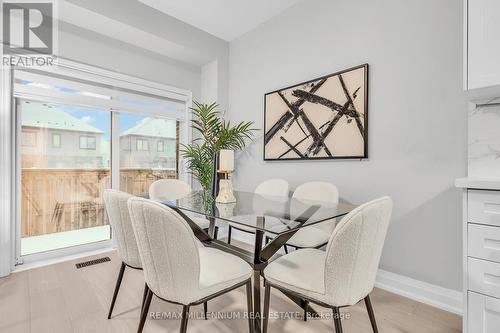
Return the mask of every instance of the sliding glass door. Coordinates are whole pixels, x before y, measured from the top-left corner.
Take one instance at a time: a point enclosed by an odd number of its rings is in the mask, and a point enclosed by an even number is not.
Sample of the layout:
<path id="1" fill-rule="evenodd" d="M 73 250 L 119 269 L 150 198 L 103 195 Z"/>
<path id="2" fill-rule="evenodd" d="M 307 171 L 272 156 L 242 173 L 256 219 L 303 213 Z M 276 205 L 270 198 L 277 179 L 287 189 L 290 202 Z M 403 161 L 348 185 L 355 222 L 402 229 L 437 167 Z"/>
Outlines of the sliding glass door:
<path id="1" fill-rule="evenodd" d="M 111 113 L 102 110 L 28 100 L 18 99 L 17 110 L 20 123 L 19 144 L 20 166 L 20 205 L 21 255 L 25 255 L 110 239 L 110 231 L 102 200 L 103 190 L 111 186 L 110 134 L 111 128 Z"/>
<path id="2" fill-rule="evenodd" d="M 22 99 L 17 99 L 17 111 L 20 122 L 19 141 L 21 197 L 20 208 L 21 252 L 22 256 L 110 239 L 110 229 L 102 198 L 103 190 L 112 187 L 112 163 L 119 163 L 119 189 L 134 195 L 146 194 L 151 183 L 159 179 L 178 179 L 179 125 L 178 120 L 152 116 L 51 103 Z M 113 146 L 119 149 L 118 161 L 112 160 L 111 149 L 114 139 L 119 141 Z M 112 126 L 111 116 L 119 119 L 118 126 Z M 117 132 L 119 136 L 113 136 L 111 132 Z"/>
<path id="3" fill-rule="evenodd" d="M 125 80 L 110 79 L 103 73 L 93 76 L 87 72 L 79 72 L 73 67 L 55 73 L 14 70 L 14 88 L 16 123 L 16 194 L 17 198 L 16 221 L 17 238 L 16 255 L 17 262 L 23 262 L 25 258 L 42 258 L 41 254 L 83 245 L 100 244 L 111 239 L 112 235 L 103 201 L 103 191 L 109 187 L 136 195 L 147 194 L 150 184 L 156 180 L 167 178 L 179 178 L 180 173 L 179 152 L 180 143 L 188 140 L 182 129 L 187 123 L 186 101 L 179 93 L 164 91 L 160 85 L 139 80 L 142 85 L 135 85 Z"/>

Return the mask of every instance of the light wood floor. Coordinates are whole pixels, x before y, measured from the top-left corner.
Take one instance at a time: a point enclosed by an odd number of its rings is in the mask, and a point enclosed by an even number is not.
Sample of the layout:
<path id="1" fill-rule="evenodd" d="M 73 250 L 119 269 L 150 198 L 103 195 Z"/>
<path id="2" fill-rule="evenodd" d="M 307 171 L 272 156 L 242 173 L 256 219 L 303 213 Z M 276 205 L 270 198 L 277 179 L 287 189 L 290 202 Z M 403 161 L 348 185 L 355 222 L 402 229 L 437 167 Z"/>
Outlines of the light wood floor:
<path id="1" fill-rule="evenodd" d="M 0 333 L 24 332 L 42 333 L 99 332 L 136 332 L 143 287 L 142 271 L 126 269 L 125 275 L 115 308 L 114 315 L 110 321 L 106 319 L 112 293 L 119 268 L 120 262 L 114 252 L 106 253 L 112 261 L 80 269 L 75 269 L 75 263 L 87 260 L 87 258 L 76 260 L 16 273 L 0 280 Z M 461 332 L 461 317 L 396 295 L 376 288 L 372 294 L 372 301 L 380 332 L 413 332 L 417 333 L 432 332 L 438 333 Z M 315 320 L 304 322 L 299 319 L 270 319 L 269 332 L 334 332 L 331 319 Z M 247 332 L 247 323 L 245 319 L 212 319 L 207 321 L 200 319 L 189 320 L 188 332 L 194 333 L 219 332 Z M 231 311 L 244 313 L 246 306 L 243 287 L 209 302 L 209 311 L 228 313 L 231 317 Z M 363 302 L 342 311 L 350 313 L 350 320 L 343 320 L 344 332 L 349 333 L 371 332 L 371 329 Z M 180 321 L 173 319 L 148 319 L 143 332 L 178 332 Z M 299 308 L 275 290 L 271 297 L 271 311 L 294 313 L 301 312 Z M 179 312 L 181 307 L 153 298 L 150 311 L 155 312 Z M 315 310 L 326 315 L 331 314 L 329 310 L 313 305 Z M 202 310 L 200 306 L 191 309 L 201 314 Z"/>

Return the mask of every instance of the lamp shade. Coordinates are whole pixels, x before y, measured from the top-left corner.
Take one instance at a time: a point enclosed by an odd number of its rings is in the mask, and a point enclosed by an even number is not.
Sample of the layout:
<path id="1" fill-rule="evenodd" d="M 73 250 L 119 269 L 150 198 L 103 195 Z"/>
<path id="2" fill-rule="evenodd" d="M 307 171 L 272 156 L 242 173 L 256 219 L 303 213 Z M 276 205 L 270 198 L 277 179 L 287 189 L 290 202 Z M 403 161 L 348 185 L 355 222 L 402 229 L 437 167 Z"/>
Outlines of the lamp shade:
<path id="1" fill-rule="evenodd" d="M 219 153 L 219 171 L 224 172 L 230 172 L 234 171 L 234 150 L 222 149 Z"/>

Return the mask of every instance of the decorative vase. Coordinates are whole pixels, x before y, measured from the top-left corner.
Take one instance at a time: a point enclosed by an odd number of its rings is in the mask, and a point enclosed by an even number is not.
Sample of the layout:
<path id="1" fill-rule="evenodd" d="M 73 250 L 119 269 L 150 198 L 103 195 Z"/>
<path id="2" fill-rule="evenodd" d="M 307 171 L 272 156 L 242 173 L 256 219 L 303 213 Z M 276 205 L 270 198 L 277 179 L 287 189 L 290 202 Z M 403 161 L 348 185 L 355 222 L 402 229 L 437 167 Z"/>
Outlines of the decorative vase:
<path id="1" fill-rule="evenodd" d="M 219 192 L 216 198 L 216 202 L 219 203 L 232 203 L 236 202 L 236 198 L 234 197 L 231 180 L 229 179 L 220 179 L 219 188 Z"/>
<path id="2" fill-rule="evenodd" d="M 236 205 L 236 203 L 216 203 L 216 207 L 217 207 L 219 213 L 219 217 L 224 218 L 230 218 L 234 216 L 234 209 Z"/>

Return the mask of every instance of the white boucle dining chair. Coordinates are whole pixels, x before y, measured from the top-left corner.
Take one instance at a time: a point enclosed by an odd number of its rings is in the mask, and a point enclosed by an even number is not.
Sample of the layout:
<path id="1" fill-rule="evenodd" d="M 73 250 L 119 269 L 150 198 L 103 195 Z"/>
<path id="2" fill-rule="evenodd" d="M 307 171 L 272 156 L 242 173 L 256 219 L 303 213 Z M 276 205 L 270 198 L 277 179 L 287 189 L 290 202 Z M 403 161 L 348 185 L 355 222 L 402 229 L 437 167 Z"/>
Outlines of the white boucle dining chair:
<path id="1" fill-rule="evenodd" d="M 336 333 L 342 333 L 341 315 L 339 308 L 353 305 L 364 299 L 373 331 L 378 332 L 374 314 L 369 296 L 374 287 L 376 275 L 392 211 L 393 203 L 390 197 L 383 197 L 361 205 L 353 210 L 342 219 L 333 231 L 329 240 L 326 251 L 315 249 L 300 249 L 277 259 L 269 264 L 264 270 L 266 285 L 264 300 L 264 312 L 263 333 L 267 331 L 271 287 L 294 294 L 305 300 L 325 307 L 332 308 Z"/>
<path id="2" fill-rule="evenodd" d="M 149 188 L 149 197 L 151 200 L 160 201 L 176 200 L 188 196 L 192 191 L 191 186 L 185 182 L 181 180 L 175 179 L 161 179 L 152 183 Z M 209 222 L 204 216 L 197 214 L 192 213 L 187 215 L 201 228 L 207 231 L 209 227 Z M 218 227 L 215 227 L 214 238 L 217 239 Z"/>
<path id="3" fill-rule="evenodd" d="M 274 197 L 278 198 L 287 197 L 289 196 L 289 184 L 286 180 L 277 178 L 275 179 L 269 179 L 262 182 L 255 189 L 254 193 L 266 197 L 270 197 L 271 200 Z M 227 243 L 230 244 L 231 243 L 232 229 L 234 229 L 248 233 L 255 234 L 255 228 L 247 227 L 233 223 L 228 223 L 228 232 Z"/>
<path id="4" fill-rule="evenodd" d="M 288 253 L 287 245 L 291 245 L 297 249 L 302 248 L 320 248 L 327 244 L 332 231 L 335 227 L 336 219 L 326 221 L 299 229 L 287 242 L 284 246 L 285 253 Z M 313 181 L 304 183 L 298 186 L 293 193 L 292 198 L 305 202 L 323 202 L 331 204 L 338 204 L 339 200 L 339 193 L 337 187 L 333 184 L 326 182 Z M 266 243 L 272 238 L 269 234 L 266 238 Z"/>
<path id="5" fill-rule="evenodd" d="M 121 260 L 121 266 L 116 283 L 108 315 L 109 320 L 111 317 L 116 300 L 121 284 L 126 267 L 134 269 L 142 269 L 142 266 L 133 229 L 127 205 L 128 200 L 132 195 L 112 189 L 105 189 L 103 195 L 104 205 L 107 213 L 113 236 L 113 238 L 116 243 L 117 251 L 118 255 Z M 144 292 L 143 301 L 146 294 Z"/>
<path id="6" fill-rule="evenodd" d="M 135 197 L 128 200 L 128 205 L 143 267 L 147 290 L 147 294 L 141 316 L 138 333 L 142 332 L 147 316 L 153 294 L 164 301 L 183 305 L 181 320 L 180 333 L 186 333 L 190 306 L 197 305 L 242 286 L 246 285 L 247 303 L 249 314 L 252 310 L 251 277 L 253 271 L 250 265 L 238 257 L 214 248 L 197 246 L 196 238 L 189 224 L 188 217 L 163 204 L 150 200 Z M 254 329 L 250 314 L 248 322 L 250 332 Z"/>

